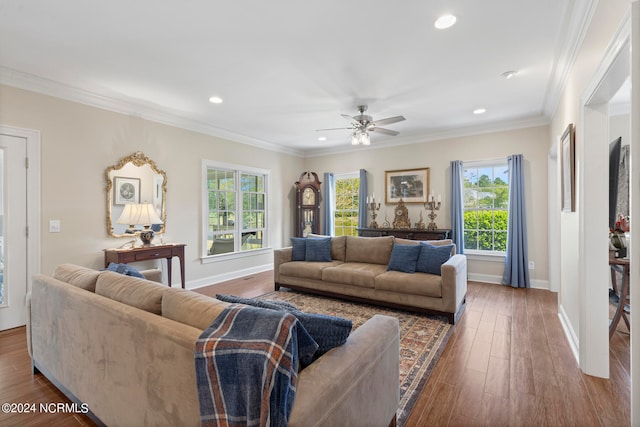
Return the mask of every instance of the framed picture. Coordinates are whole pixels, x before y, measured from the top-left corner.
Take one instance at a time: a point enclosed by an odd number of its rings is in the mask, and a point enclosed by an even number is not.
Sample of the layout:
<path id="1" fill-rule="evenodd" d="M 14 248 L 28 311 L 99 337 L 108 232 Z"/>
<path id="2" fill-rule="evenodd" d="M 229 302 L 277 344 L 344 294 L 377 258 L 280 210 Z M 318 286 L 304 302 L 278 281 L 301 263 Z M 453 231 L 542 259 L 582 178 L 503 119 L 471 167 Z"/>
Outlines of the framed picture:
<path id="1" fill-rule="evenodd" d="M 140 178 L 114 177 L 114 200 L 116 205 L 123 205 L 133 203 L 140 203 Z"/>
<path id="2" fill-rule="evenodd" d="M 575 129 L 573 124 L 569 124 L 561 137 L 562 183 L 562 212 L 575 212 Z"/>
<path id="3" fill-rule="evenodd" d="M 385 171 L 385 204 L 395 204 L 401 199 L 406 203 L 422 203 L 426 202 L 429 191 L 429 168 L 424 168 L 420 169 L 413 169 L 389 171 Z"/>

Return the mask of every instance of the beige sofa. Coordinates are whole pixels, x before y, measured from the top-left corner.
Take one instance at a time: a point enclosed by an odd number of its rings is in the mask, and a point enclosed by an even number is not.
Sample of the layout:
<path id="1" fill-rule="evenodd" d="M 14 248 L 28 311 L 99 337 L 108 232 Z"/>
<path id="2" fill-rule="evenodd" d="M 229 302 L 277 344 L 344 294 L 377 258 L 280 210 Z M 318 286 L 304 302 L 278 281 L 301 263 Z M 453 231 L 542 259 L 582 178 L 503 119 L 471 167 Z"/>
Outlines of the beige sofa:
<path id="1" fill-rule="evenodd" d="M 106 271 L 102 272 L 66 264 L 56 268 L 53 277 L 38 275 L 33 278 L 31 292 L 28 298 L 28 342 L 35 373 L 41 372 L 74 402 L 91 411 L 89 415 L 99 423 L 112 426 L 200 426 L 194 355 L 196 339 L 228 304 L 200 294 Z M 399 329 L 397 319 L 385 316 L 375 316 L 353 332 L 343 346 L 331 350 L 300 372 L 290 426 L 386 426 L 395 421 L 399 392 Z"/>
<path id="2" fill-rule="evenodd" d="M 453 256 L 441 266 L 441 275 L 417 272 L 411 273 L 387 270 L 394 243 L 412 245 L 421 244 L 417 241 L 396 238 L 392 236 L 378 237 L 364 237 L 343 236 L 331 238 L 331 262 L 292 261 L 292 247 L 274 250 L 274 270 L 275 288 L 284 287 L 354 300 L 446 316 L 450 323 L 454 324 L 463 310 L 467 288 L 467 265 L 465 255 L 455 254 L 455 244 L 453 248 Z M 452 244 L 451 240 L 429 241 L 433 245 L 445 245 Z"/>

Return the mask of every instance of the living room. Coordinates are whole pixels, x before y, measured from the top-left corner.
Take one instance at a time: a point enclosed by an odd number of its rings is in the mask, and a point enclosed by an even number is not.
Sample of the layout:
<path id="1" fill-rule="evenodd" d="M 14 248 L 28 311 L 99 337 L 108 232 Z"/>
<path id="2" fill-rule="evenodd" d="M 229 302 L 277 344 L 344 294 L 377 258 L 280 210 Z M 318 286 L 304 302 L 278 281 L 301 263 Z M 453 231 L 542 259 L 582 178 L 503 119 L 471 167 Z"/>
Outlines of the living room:
<path id="1" fill-rule="evenodd" d="M 65 87 L 53 84 L 41 91 L 36 90 L 38 81 L 3 69 L 0 80 L 0 122 L 4 134 L 13 130 L 34 130 L 39 144 L 38 202 L 35 223 L 29 232 L 40 237 L 35 245 L 37 263 L 30 265 L 30 272 L 50 274 L 58 265 L 69 262 L 96 269 L 104 268 L 103 250 L 124 244 L 126 240 L 109 238 L 105 224 L 105 169 L 136 151 L 142 151 L 167 173 L 166 229 L 162 241 L 185 244 L 186 287 L 191 289 L 270 270 L 273 264 L 273 249 L 289 246 L 295 215 L 293 184 L 302 171 L 345 173 L 366 169 L 369 175 L 369 192 L 383 198 L 385 171 L 428 167 L 430 171 L 430 191 L 444 197 L 436 222 L 444 228 L 450 227 L 449 178 L 451 160 L 469 161 L 502 158 L 518 153 L 524 154 L 529 236 L 529 258 L 536 265 L 530 272 L 533 287 L 579 295 L 576 289 L 568 290 L 560 279 L 572 274 L 578 277 L 582 262 L 574 257 L 552 256 L 561 224 L 560 240 L 563 246 L 575 247 L 579 235 L 580 209 L 559 219 L 551 210 L 549 155 L 568 124 L 573 123 L 579 130 L 583 122 L 581 97 L 597 72 L 610 44 L 629 12 L 630 1 L 618 1 L 594 2 L 590 24 L 569 71 L 554 114 L 542 120 L 513 121 L 472 132 L 451 132 L 410 144 L 385 144 L 365 150 L 337 149 L 333 151 L 299 151 L 247 140 L 241 142 L 211 134 L 206 126 L 199 128 L 179 117 L 149 116 L 107 100 L 82 101 L 80 92 L 71 96 Z M 202 214 L 203 206 L 202 163 L 206 160 L 270 170 L 268 248 L 247 257 L 222 257 L 204 262 Z M 503 273 L 503 259 L 469 256 L 468 261 L 469 280 L 498 283 Z M 566 315 L 578 334 L 584 321 L 576 310 Z M 392 214 L 392 206 L 382 205 L 379 220 Z M 49 232 L 50 220 L 59 220 L 60 232 Z M 419 209 L 410 206 L 412 223 L 418 220 Z M 174 268 L 173 283 L 180 282 L 179 272 Z M 583 144 L 579 134 L 575 144 Z M 578 191 L 586 191 L 578 181 Z"/>

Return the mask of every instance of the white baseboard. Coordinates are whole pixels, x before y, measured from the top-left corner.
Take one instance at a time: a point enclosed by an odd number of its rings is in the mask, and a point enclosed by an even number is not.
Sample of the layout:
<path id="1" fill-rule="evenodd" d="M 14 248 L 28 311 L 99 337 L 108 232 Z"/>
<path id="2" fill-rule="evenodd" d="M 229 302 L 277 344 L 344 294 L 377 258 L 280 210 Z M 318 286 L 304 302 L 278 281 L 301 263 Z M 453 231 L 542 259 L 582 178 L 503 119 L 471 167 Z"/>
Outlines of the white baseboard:
<path id="1" fill-rule="evenodd" d="M 579 357 L 579 340 L 574 330 L 562 305 L 560 305 L 559 308 L 558 316 L 568 341 L 571 349 L 578 365 L 580 364 Z"/>
<path id="2" fill-rule="evenodd" d="M 489 275 L 485 274 L 472 273 L 468 273 L 468 280 L 488 283 L 497 284 L 502 284 L 502 276 Z M 531 288 L 537 289 L 550 290 L 550 284 L 548 280 L 539 280 L 534 279 L 530 280 Z"/>
<path id="3" fill-rule="evenodd" d="M 191 290 L 210 285 L 250 275 L 259 273 L 273 269 L 273 263 L 263 265 L 235 271 L 231 272 L 203 278 L 187 282 L 186 284 L 186 288 Z"/>

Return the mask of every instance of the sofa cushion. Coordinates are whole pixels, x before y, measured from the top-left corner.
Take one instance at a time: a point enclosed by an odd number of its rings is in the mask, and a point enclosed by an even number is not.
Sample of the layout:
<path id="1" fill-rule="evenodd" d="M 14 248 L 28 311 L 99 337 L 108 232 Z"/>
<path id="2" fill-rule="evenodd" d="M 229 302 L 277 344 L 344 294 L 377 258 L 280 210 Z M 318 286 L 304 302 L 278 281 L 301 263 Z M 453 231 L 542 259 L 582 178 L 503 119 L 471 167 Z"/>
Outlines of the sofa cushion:
<path id="1" fill-rule="evenodd" d="M 216 297 L 225 302 L 244 304 L 267 309 L 271 309 L 289 312 L 296 316 L 305 329 L 318 344 L 318 350 L 314 353 L 312 358 L 305 360 L 301 359 L 304 365 L 307 365 L 331 349 L 343 345 L 346 341 L 352 329 L 352 324 L 351 320 L 333 316 L 311 313 L 307 313 L 299 310 L 294 306 L 288 303 L 280 301 L 264 300 L 249 298 L 244 298 L 231 295 L 218 294 Z"/>
<path id="2" fill-rule="evenodd" d="M 336 266 L 342 264 L 342 261 L 322 262 L 291 261 L 280 265 L 279 268 L 279 274 L 285 276 L 305 278 L 318 280 L 322 280 L 322 271 L 324 268 Z"/>
<path id="3" fill-rule="evenodd" d="M 325 238 L 307 238 L 306 245 L 306 252 L 305 261 L 316 262 L 332 262 L 331 253 L 331 240 L 330 236 Z"/>
<path id="4" fill-rule="evenodd" d="M 386 265 L 359 263 L 346 263 L 331 267 L 327 267 L 322 270 L 322 279 L 323 281 L 369 288 L 374 288 L 374 278 L 378 275 L 384 273 L 387 269 Z"/>
<path id="5" fill-rule="evenodd" d="M 442 280 L 439 275 L 435 275 L 417 272 L 411 275 L 396 271 L 388 271 L 375 277 L 375 289 L 381 291 L 386 291 L 390 292 L 441 298 L 442 296 Z"/>
<path id="6" fill-rule="evenodd" d="M 100 271 L 66 263 L 68 264 L 62 264 L 56 267 L 52 276 L 56 279 L 70 284 L 77 287 L 93 292 L 95 292 L 96 284 L 98 277 L 101 273 Z"/>
<path id="7" fill-rule="evenodd" d="M 306 238 L 295 237 L 291 237 L 292 248 L 292 252 L 291 261 L 304 261 L 306 256 Z"/>
<path id="8" fill-rule="evenodd" d="M 415 273 L 416 269 L 416 263 L 420 253 L 421 245 L 408 245 L 396 244 L 394 243 L 388 267 L 388 270 L 398 271 L 408 273 Z"/>
<path id="9" fill-rule="evenodd" d="M 438 246 L 425 242 L 421 242 L 421 249 L 416 267 L 416 271 L 433 274 L 441 275 L 441 267 L 451 256 L 453 248 L 453 245 L 442 245 Z"/>
<path id="10" fill-rule="evenodd" d="M 204 330 L 212 324 L 214 320 L 229 304 L 214 298 L 187 290 L 176 288 L 165 288 L 161 303 L 162 313 L 163 317 Z"/>
<path id="11" fill-rule="evenodd" d="M 331 237 L 331 256 L 333 260 L 338 260 L 343 261 L 345 260 L 346 244 L 346 236 L 338 236 L 336 237 Z M 315 238 L 330 237 L 330 236 L 314 234 L 308 234 L 307 237 L 311 238 Z"/>
<path id="12" fill-rule="evenodd" d="M 363 237 L 347 236 L 346 243 L 346 249 L 345 262 L 350 263 L 360 263 L 381 264 L 387 267 L 391 254 L 394 240 L 394 236 L 376 237 Z"/>
<path id="13" fill-rule="evenodd" d="M 160 284 L 142 279 L 124 275 L 109 271 L 105 271 L 100 274 L 96 283 L 95 293 L 125 304 L 156 314 L 161 314 L 161 304 L 164 290 L 167 288 Z"/>

